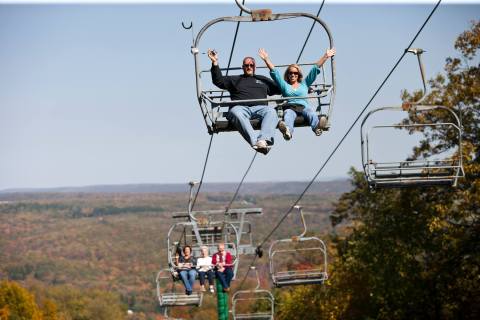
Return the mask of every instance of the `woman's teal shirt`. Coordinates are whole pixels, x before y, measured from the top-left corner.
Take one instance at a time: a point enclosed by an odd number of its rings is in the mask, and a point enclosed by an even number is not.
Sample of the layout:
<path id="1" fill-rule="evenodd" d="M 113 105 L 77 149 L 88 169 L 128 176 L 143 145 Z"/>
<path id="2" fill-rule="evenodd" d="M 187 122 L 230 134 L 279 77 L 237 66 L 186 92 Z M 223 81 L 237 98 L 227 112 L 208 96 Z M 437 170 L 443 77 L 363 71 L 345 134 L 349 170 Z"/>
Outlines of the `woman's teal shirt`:
<path id="1" fill-rule="evenodd" d="M 308 88 L 315 80 L 317 76 L 320 72 L 320 68 L 316 65 L 312 67 L 312 68 L 306 77 L 302 80 L 297 88 L 294 88 L 284 80 L 277 68 L 270 71 L 270 76 L 276 83 L 280 88 L 283 97 L 303 97 L 308 95 Z M 297 99 L 291 99 L 287 102 L 293 104 L 298 104 L 302 105 L 306 108 L 311 108 L 307 100 L 308 99 L 301 98 Z"/>

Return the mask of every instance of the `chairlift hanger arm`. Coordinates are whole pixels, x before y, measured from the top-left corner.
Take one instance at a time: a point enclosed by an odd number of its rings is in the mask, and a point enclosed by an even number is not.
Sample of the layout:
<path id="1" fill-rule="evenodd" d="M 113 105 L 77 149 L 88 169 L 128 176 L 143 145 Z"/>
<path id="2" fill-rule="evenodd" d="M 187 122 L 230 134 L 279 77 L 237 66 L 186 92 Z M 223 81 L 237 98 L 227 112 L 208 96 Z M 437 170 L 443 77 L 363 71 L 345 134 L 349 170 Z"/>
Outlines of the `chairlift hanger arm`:
<path id="1" fill-rule="evenodd" d="M 423 89 L 423 93 L 420 99 L 419 99 L 415 102 L 412 104 L 418 104 L 422 102 L 426 97 L 428 93 L 428 88 L 426 84 L 424 66 L 422 61 L 421 58 L 422 53 L 425 52 L 423 49 L 417 48 L 409 48 L 405 51 L 415 54 L 417 57 L 419 65 L 420 73 L 422 81 Z"/>

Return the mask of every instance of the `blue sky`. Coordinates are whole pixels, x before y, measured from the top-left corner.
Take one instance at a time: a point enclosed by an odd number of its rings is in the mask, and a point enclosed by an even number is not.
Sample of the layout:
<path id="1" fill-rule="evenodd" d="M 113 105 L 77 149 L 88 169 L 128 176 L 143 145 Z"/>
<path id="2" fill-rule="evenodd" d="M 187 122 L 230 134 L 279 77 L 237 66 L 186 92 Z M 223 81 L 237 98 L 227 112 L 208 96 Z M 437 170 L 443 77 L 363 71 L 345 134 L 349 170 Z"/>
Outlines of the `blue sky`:
<path id="1" fill-rule="evenodd" d="M 0 188 L 75 186 L 100 184 L 149 183 L 180 183 L 200 178 L 209 139 L 195 96 L 194 64 L 190 49 L 192 34 L 181 27 L 181 22 L 193 22 L 195 33 L 212 18 L 237 15 L 240 11 L 233 1 L 229 3 L 172 4 L 158 3 L 139 5 L 89 4 L 0 4 L 0 149 Z M 406 5 L 366 4 L 335 4 L 327 0 L 320 16 L 330 27 L 337 50 L 337 95 L 331 131 L 318 138 L 306 128 L 297 129 L 291 142 L 285 142 L 277 132 L 274 149 L 267 156 L 259 155 L 246 181 L 297 181 L 310 180 L 400 56 L 434 6 L 434 2 Z M 413 46 L 427 50 L 423 58 L 428 79 L 443 71 L 446 57 L 457 55 L 453 47 L 456 37 L 480 16 L 480 3 L 466 5 L 442 4 Z M 275 64 L 295 62 L 311 24 L 308 20 L 258 28 L 241 24 L 232 64 L 238 66 L 245 55 L 255 55 L 259 47 L 266 47 Z M 254 153 L 236 132 L 215 135 L 205 177 L 206 182 L 232 182 L 240 180 Z M 416 57 L 407 55 L 371 107 L 398 104 L 401 90 L 421 88 Z M 361 167 L 359 130 L 357 126 L 320 176 L 321 180 L 345 176 L 350 166 Z M 206 38 L 205 46 L 213 46 L 220 52 L 220 66 L 226 66 L 235 27 L 232 23 L 217 27 Z M 377 146 L 383 153 L 404 158 L 411 147 L 411 140 L 386 137 Z M 321 30 L 316 28 L 303 57 L 305 62 L 315 61 L 326 49 Z M 317 12 L 321 1 L 314 4 L 269 4 L 274 12 Z"/>

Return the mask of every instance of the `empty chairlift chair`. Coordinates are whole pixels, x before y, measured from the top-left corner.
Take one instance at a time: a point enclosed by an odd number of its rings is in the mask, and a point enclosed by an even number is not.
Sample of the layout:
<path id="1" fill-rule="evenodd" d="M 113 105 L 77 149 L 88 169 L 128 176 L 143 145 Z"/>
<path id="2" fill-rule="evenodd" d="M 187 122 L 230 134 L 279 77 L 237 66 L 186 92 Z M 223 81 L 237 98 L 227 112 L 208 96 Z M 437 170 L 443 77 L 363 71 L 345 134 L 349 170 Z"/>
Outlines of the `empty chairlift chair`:
<path id="1" fill-rule="evenodd" d="M 203 298 L 203 293 L 199 292 L 194 292 L 190 295 L 186 295 L 184 291 L 183 285 L 180 283 L 176 284 L 178 277 L 172 273 L 170 269 L 166 269 L 158 272 L 156 279 L 156 286 L 157 296 L 159 303 L 161 307 L 186 306 L 201 306 Z M 182 288 L 178 288 L 177 292 L 177 286 L 182 286 Z"/>
<path id="2" fill-rule="evenodd" d="M 253 270 L 255 273 L 257 285 L 253 290 L 238 290 L 232 297 L 232 315 L 234 320 L 256 319 L 267 320 L 274 320 L 274 298 L 271 292 L 267 290 L 260 289 L 260 283 L 258 273 L 255 267 L 250 267 L 247 273 L 247 277 L 249 272 Z"/>
<path id="3" fill-rule="evenodd" d="M 270 9 L 258 10 L 250 10 L 236 1 L 238 6 L 249 15 L 241 16 L 220 17 L 210 21 L 201 29 L 197 35 L 191 50 L 195 61 L 196 87 L 197 99 L 209 134 L 230 131 L 236 131 L 236 129 L 226 118 L 229 108 L 235 104 L 243 102 L 267 102 L 276 106 L 293 98 L 272 97 L 267 99 L 243 100 L 238 100 L 232 102 L 227 91 L 219 89 L 210 84 L 204 89 L 204 82 L 202 76 L 210 73 L 210 70 L 202 70 L 200 58 L 200 42 L 205 32 L 212 26 L 218 23 L 223 22 L 265 23 L 287 19 L 302 18 L 311 19 L 322 27 L 328 37 L 329 43 L 329 47 L 333 48 L 333 39 L 330 31 L 327 25 L 319 18 L 309 13 L 284 13 L 272 14 Z M 328 130 L 330 126 L 332 110 L 333 109 L 335 93 L 335 62 L 333 56 L 328 64 L 328 75 L 327 77 L 322 66 L 322 71 L 323 77 L 317 77 L 317 81 L 311 86 L 311 93 L 304 98 L 318 102 L 317 115 L 327 117 L 327 123 L 324 130 Z M 294 123 L 295 127 L 307 126 L 302 116 L 298 116 Z M 258 119 L 254 119 L 250 121 L 254 129 L 260 129 L 260 123 Z M 241 70 L 241 67 L 222 68 L 222 72 L 229 71 Z M 310 63 L 300 63 L 299 66 L 312 66 L 314 62 Z M 319 51 L 324 50 L 327 45 L 316 46 Z M 283 112 L 277 107 L 279 117 L 282 117 Z M 289 65 L 277 65 L 278 68 L 286 67 Z M 257 66 L 257 69 L 265 69 L 266 67 Z"/>
<path id="4" fill-rule="evenodd" d="M 417 55 L 424 87 L 422 99 L 414 103 L 405 103 L 401 106 L 383 107 L 372 110 L 364 118 L 361 125 L 361 138 L 362 160 L 365 176 L 369 185 L 372 189 L 379 188 L 406 187 L 421 186 L 443 185 L 456 186 L 459 178 L 464 176 L 462 161 L 462 127 L 461 120 L 451 108 L 439 105 L 430 105 L 422 104 L 427 92 L 421 56 L 423 49 L 411 49 L 408 51 Z M 372 156 L 372 146 L 371 137 L 373 132 L 384 128 L 403 129 L 413 131 L 425 129 L 433 131 L 438 130 L 449 130 L 457 140 L 457 145 L 447 157 L 440 159 L 410 159 L 399 161 L 391 161 L 385 162 L 374 160 Z M 395 124 L 367 126 L 367 121 L 376 112 L 384 114 L 389 111 L 409 113 L 426 114 L 441 111 L 449 115 L 451 120 L 446 122 L 413 122 Z M 420 116 L 415 119 L 426 119 Z"/>
<path id="5" fill-rule="evenodd" d="M 270 273 L 273 284 L 277 287 L 294 285 L 315 284 L 321 284 L 328 278 L 327 267 L 327 249 L 325 243 L 320 239 L 316 237 L 305 237 L 307 227 L 301 206 L 295 206 L 299 211 L 304 230 L 300 235 L 286 239 L 276 240 L 272 242 L 269 251 L 269 257 Z"/>

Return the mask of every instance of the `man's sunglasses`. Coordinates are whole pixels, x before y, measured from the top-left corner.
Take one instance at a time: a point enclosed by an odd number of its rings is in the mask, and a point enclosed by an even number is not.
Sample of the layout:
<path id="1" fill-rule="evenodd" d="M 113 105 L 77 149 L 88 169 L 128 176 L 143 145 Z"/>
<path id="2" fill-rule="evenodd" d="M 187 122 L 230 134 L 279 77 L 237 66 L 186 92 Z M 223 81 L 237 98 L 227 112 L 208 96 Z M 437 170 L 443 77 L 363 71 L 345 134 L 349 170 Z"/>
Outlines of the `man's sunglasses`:
<path id="1" fill-rule="evenodd" d="M 243 64 L 244 69 L 245 68 L 250 67 L 252 68 L 255 67 L 255 64 Z"/>

